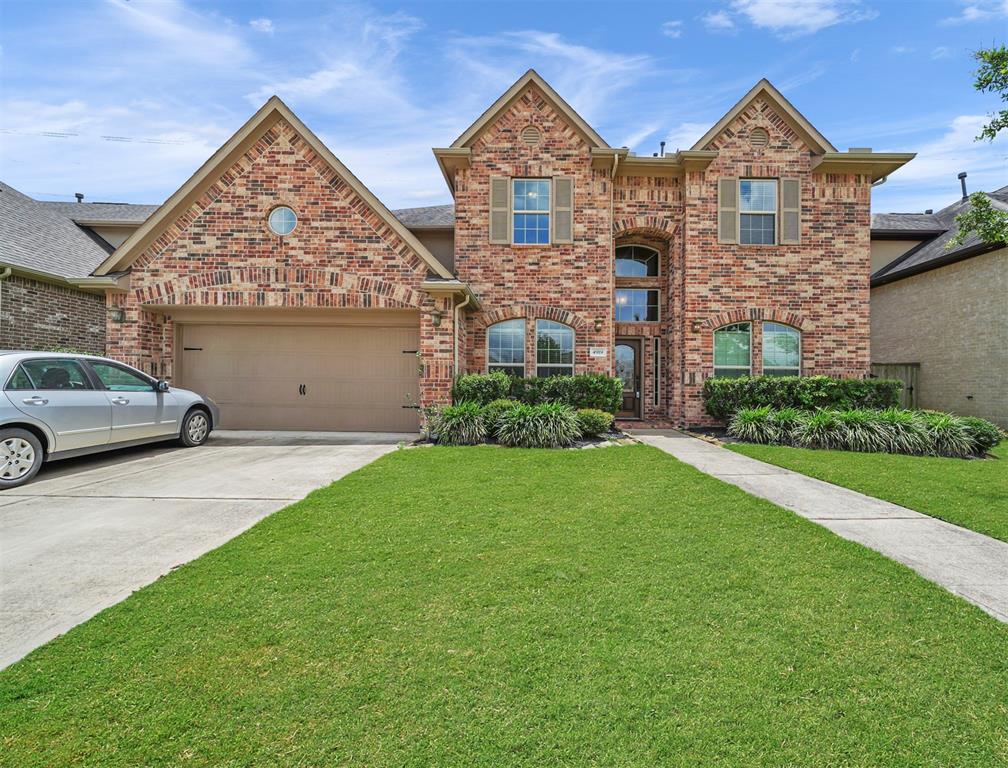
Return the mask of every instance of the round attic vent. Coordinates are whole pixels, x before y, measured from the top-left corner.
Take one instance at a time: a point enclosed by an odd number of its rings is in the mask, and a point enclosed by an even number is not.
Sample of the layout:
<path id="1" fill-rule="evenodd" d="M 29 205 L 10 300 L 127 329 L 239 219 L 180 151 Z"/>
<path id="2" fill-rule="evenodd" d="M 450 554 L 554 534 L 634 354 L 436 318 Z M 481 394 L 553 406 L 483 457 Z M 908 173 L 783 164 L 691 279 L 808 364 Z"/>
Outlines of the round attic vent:
<path id="1" fill-rule="evenodd" d="M 769 137 L 768 133 L 765 129 L 757 127 L 752 130 L 749 135 L 749 142 L 752 147 L 757 148 L 762 148 L 767 146 L 769 142 Z"/>
<path id="2" fill-rule="evenodd" d="M 537 127 L 530 125 L 522 129 L 520 136 L 523 142 L 530 146 L 534 146 L 539 144 L 541 139 L 541 132 Z"/>

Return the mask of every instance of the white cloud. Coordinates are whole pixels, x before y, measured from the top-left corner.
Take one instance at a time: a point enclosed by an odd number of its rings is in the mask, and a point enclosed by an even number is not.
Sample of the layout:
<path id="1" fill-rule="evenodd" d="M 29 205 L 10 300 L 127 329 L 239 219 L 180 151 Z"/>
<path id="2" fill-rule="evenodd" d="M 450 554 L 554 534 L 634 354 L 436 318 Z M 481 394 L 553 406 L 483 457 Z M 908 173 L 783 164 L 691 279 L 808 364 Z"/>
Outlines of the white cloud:
<path id="1" fill-rule="evenodd" d="M 272 20 L 268 18 L 259 18 L 250 20 L 249 25 L 254 31 L 271 34 L 275 31 L 274 25 Z"/>
<path id="2" fill-rule="evenodd" d="M 913 47 L 902 45 L 891 46 L 891 52 L 897 55 L 903 55 L 911 53 L 915 50 Z"/>
<path id="3" fill-rule="evenodd" d="M 1008 0 L 960 0 L 962 8 L 958 16 L 948 17 L 939 22 L 945 25 L 954 25 L 985 21 L 1002 18 L 1008 18 Z"/>
<path id="4" fill-rule="evenodd" d="M 735 28 L 735 24 L 730 15 L 723 10 L 715 12 L 712 12 L 704 15 L 700 18 L 709 31 L 722 32 L 733 31 Z"/>
<path id="5" fill-rule="evenodd" d="M 777 83 L 779 90 L 785 93 L 815 81 L 827 72 L 828 68 L 824 62 L 816 62 L 807 66 L 802 70 L 785 78 Z"/>
<path id="6" fill-rule="evenodd" d="M 853 23 L 872 19 L 879 15 L 874 10 L 863 6 L 856 0 L 733 0 L 732 9 L 745 16 L 756 27 L 768 29 L 782 37 L 789 38 L 815 33 L 822 29 L 839 24 Z"/>
<path id="7" fill-rule="evenodd" d="M 661 27 L 662 34 L 670 38 L 677 38 L 681 37 L 683 30 L 683 22 L 679 20 L 665 21 Z"/>
<path id="8" fill-rule="evenodd" d="M 953 53 L 949 47 L 945 46 L 938 46 L 933 49 L 930 55 L 932 59 L 943 59 L 952 57 Z"/>
<path id="9" fill-rule="evenodd" d="M 850 54 L 850 61 L 854 63 L 859 62 L 861 53 L 861 49 L 858 48 L 853 50 Z"/>
<path id="10" fill-rule="evenodd" d="M 960 115 L 948 122 L 942 135 L 915 146 L 896 146 L 891 149 L 917 151 L 917 157 L 893 175 L 888 181 L 873 192 L 873 209 L 877 211 L 899 210 L 910 211 L 945 207 L 959 196 L 958 171 L 968 171 L 968 184 L 971 191 L 995 189 L 1005 185 L 1005 155 L 1008 150 L 1008 137 L 1001 137 L 992 142 L 976 142 L 975 137 L 988 118 L 982 115 Z"/>

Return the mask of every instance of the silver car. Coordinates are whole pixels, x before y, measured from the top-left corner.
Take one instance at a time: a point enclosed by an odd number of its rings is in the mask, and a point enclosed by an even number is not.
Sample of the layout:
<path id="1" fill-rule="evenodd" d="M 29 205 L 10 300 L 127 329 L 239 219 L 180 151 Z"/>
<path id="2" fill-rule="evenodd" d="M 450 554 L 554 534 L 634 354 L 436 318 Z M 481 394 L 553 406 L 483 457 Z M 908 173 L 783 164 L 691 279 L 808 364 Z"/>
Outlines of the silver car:
<path id="1" fill-rule="evenodd" d="M 38 352 L 0 351 L 0 490 L 25 484 L 38 472 L 43 462 L 123 447 L 173 439 L 188 447 L 204 444 L 219 419 L 218 407 L 208 398 L 187 390 L 170 387 L 167 381 L 155 379 L 134 368 L 111 359 L 82 355 Z"/>

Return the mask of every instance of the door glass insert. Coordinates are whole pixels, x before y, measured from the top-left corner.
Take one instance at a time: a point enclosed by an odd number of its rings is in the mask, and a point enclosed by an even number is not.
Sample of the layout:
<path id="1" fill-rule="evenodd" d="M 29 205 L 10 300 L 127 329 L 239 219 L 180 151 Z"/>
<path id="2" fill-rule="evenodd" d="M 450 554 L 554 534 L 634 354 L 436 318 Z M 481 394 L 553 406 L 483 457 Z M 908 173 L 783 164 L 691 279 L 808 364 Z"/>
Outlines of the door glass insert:
<path id="1" fill-rule="evenodd" d="M 617 344 L 615 352 L 615 364 L 617 377 L 622 380 L 624 391 L 635 390 L 635 374 L 636 364 L 634 347 L 624 344 Z"/>
<path id="2" fill-rule="evenodd" d="M 112 391 L 151 391 L 154 387 L 149 381 L 121 367 L 106 363 L 92 362 L 91 366 L 107 390 Z"/>

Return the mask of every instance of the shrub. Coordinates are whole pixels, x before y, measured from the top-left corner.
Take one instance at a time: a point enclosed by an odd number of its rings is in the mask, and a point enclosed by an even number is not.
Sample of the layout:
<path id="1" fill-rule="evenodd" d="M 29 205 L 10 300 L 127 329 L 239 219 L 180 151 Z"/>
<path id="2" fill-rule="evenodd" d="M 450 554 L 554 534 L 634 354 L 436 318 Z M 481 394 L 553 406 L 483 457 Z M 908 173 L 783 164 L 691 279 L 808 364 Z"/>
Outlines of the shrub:
<path id="1" fill-rule="evenodd" d="M 478 404 L 470 402 L 464 402 L 456 405 L 446 406 L 434 415 L 430 428 L 432 433 L 436 435 L 437 443 L 445 445 L 473 445 L 485 442 L 487 435 L 486 425 L 484 421 L 482 409 Z"/>
<path id="2" fill-rule="evenodd" d="M 455 380 L 452 390 L 452 399 L 454 403 L 459 404 L 466 402 L 482 406 L 497 400 L 507 398 L 512 378 L 502 371 L 488 374 L 468 374 L 460 376 Z"/>
<path id="3" fill-rule="evenodd" d="M 498 423 L 498 438 L 503 445 L 520 447 L 568 447 L 580 436 L 576 411 L 568 406 L 560 403 L 542 403 L 535 405 L 523 404 L 503 412 Z"/>
<path id="4" fill-rule="evenodd" d="M 709 378 L 703 384 L 703 395 L 706 412 L 713 417 L 726 420 L 743 408 L 756 408 L 768 406 L 775 409 L 792 408 L 807 411 L 822 409 L 846 410 L 853 409 L 881 409 L 898 406 L 902 382 L 891 380 L 867 379 L 842 379 L 823 376 L 793 377 L 756 376 L 735 378 Z"/>
<path id="5" fill-rule="evenodd" d="M 794 408 L 783 408 L 776 411 L 771 411 L 770 419 L 777 431 L 777 441 L 781 444 L 792 444 L 794 441 L 794 435 L 795 431 L 804 420 L 806 418 L 804 413 Z"/>
<path id="6" fill-rule="evenodd" d="M 586 408 L 577 410 L 577 417 L 579 429 L 582 435 L 587 436 L 597 436 L 611 431 L 615 420 L 613 415 L 598 409 Z"/>
<path id="7" fill-rule="evenodd" d="M 929 438 L 921 420 L 916 412 L 895 408 L 890 408 L 878 412 L 875 417 L 888 452 L 915 455 L 922 455 L 929 452 Z"/>
<path id="8" fill-rule="evenodd" d="M 974 446 L 969 433 L 965 426 L 959 418 L 950 414 L 928 411 L 923 411 L 920 417 L 929 438 L 928 452 L 941 456 L 954 457 L 963 457 L 971 455 L 974 451 Z"/>
<path id="9" fill-rule="evenodd" d="M 824 410 L 819 410 L 811 414 L 796 427 L 794 434 L 794 443 L 799 446 L 810 448 L 841 448 L 840 428 L 834 411 Z"/>
<path id="10" fill-rule="evenodd" d="M 863 452 L 876 452 L 885 451 L 887 444 L 886 435 L 874 412 L 861 409 L 853 409 L 834 413 L 838 432 L 835 444 L 845 450 Z"/>
<path id="11" fill-rule="evenodd" d="M 727 430 L 729 435 L 743 441 L 755 443 L 777 443 L 780 432 L 771 410 L 767 405 L 766 407 L 741 409 L 731 418 Z"/>
<path id="12" fill-rule="evenodd" d="M 517 401 L 508 399 L 498 399 L 489 403 L 482 408 L 483 419 L 489 436 L 496 436 L 497 428 L 501 415 L 505 412 L 521 404 Z"/>
<path id="13" fill-rule="evenodd" d="M 1004 437 L 1002 430 L 994 424 L 979 417 L 968 416 L 959 418 L 971 442 L 973 453 L 978 456 L 982 456 L 999 444 Z"/>

